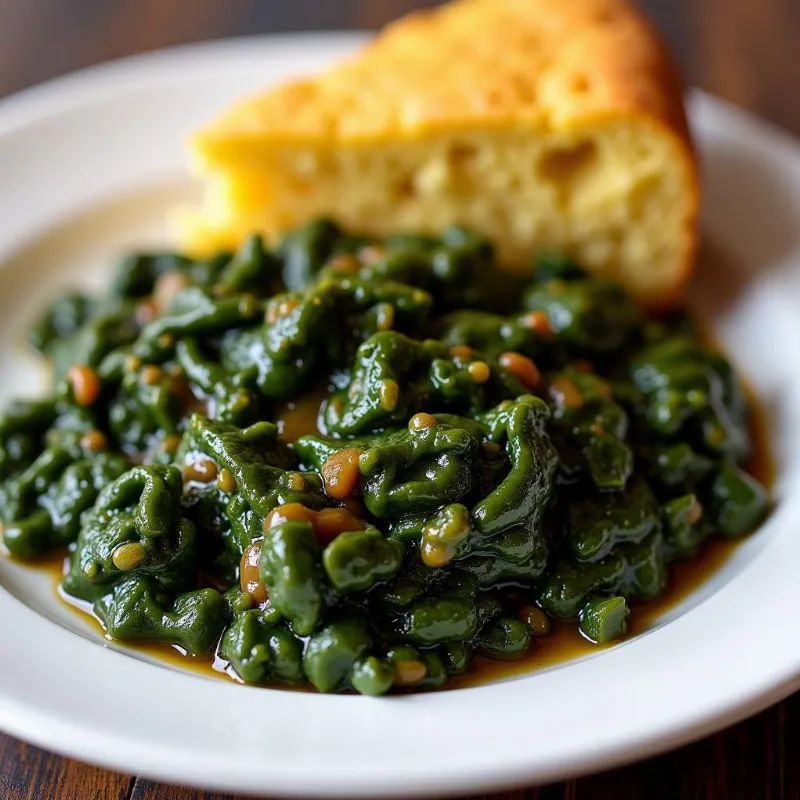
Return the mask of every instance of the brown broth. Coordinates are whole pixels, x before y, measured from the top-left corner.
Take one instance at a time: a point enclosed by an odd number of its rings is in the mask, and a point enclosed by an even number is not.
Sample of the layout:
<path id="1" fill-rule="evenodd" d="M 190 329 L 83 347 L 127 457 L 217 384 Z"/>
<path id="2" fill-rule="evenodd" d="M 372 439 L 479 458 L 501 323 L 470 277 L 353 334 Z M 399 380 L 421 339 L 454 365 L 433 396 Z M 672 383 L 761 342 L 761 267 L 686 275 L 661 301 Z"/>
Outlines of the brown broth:
<path id="1" fill-rule="evenodd" d="M 517 676 L 597 653 L 616 644 L 597 645 L 584 638 L 574 622 L 555 622 L 550 633 L 536 639 L 532 650 L 523 658 L 510 661 L 500 661 L 480 656 L 476 657 L 469 672 L 453 678 L 447 688 L 463 688 Z M 640 606 L 633 606 L 628 621 L 627 640 L 653 627 L 662 616 L 692 593 L 726 562 L 738 545 L 737 541 L 714 540 L 705 544 L 700 554 L 692 560 L 671 564 L 670 569 L 670 581 L 667 589 L 661 597 Z"/>
<path id="2" fill-rule="evenodd" d="M 212 654 L 194 656 L 187 653 L 180 647 L 161 643 L 144 643 L 126 642 L 121 643 L 126 651 L 142 654 L 166 663 L 177 668 L 189 670 L 210 677 L 226 677 L 226 662 Z M 61 589 L 61 581 L 67 567 L 67 555 L 63 550 L 38 560 L 32 561 L 14 560 L 27 566 L 49 574 L 51 578 L 54 593 L 62 603 L 73 611 L 80 613 L 99 636 L 109 641 L 114 641 L 107 634 L 103 625 L 94 613 L 90 602 L 79 600 L 68 595 Z M 238 677 L 233 673 L 229 676 L 239 681 Z"/>
<path id="3" fill-rule="evenodd" d="M 599 652 L 604 648 L 588 641 L 582 636 L 574 623 L 554 623 L 551 633 L 537 639 L 530 653 L 523 658 L 512 661 L 500 661 L 478 656 L 467 674 L 450 679 L 446 689 L 462 688 L 521 675 Z M 717 540 L 706 542 L 697 558 L 671 564 L 669 587 L 659 599 L 632 608 L 628 623 L 628 638 L 652 628 L 665 613 L 682 601 L 725 564 L 738 545 L 740 540 Z M 227 662 L 215 654 L 191 656 L 178 647 L 159 643 L 124 643 L 125 649 L 207 677 L 240 680 L 229 668 Z M 753 393 L 747 387 L 746 392 L 751 413 L 750 430 L 753 446 L 752 454 L 746 470 L 769 488 L 773 485 L 775 470 L 767 444 L 766 423 L 762 409 L 756 402 Z M 316 418 L 321 399 L 320 395 L 288 405 L 282 417 L 284 424 L 281 433 L 285 441 L 292 441 L 302 434 L 316 431 Z M 102 625 L 93 613 L 90 604 L 70 598 L 59 588 L 65 565 L 65 554 L 61 552 L 40 560 L 21 563 L 51 573 L 54 590 L 62 602 L 85 615 L 102 637 L 108 638 Z"/>

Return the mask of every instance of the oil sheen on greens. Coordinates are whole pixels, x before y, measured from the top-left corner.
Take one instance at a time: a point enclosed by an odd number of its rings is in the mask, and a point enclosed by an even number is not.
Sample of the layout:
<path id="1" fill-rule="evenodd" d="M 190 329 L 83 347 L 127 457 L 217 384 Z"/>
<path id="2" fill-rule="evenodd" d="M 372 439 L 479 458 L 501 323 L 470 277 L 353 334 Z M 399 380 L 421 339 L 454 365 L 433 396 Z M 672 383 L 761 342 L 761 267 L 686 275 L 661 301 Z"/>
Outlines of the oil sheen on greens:
<path id="1" fill-rule="evenodd" d="M 324 219 L 291 232 L 273 252 L 255 235 L 238 250 L 201 261 L 170 253 L 132 254 L 119 263 L 106 296 L 61 295 L 30 331 L 30 343 L 51 361 L 55 378 L 51 397 L 14 402 L 0 419 L 0 507 L 6 551 L 29 560 L 69 548 L 63 591 L 89 605 L 114 639 L 174 644 L 190 654 L 220 654 L 240 681 L 371 694 L 440 688 L 479 656 L 514 660 L 529 651 L 554 620 L 568 621 L 598 644 L 623 636 L 630 606 L 663 593 L 672 560 L 693 558 L 709 536 L 739 537 L 753 530 L 767 513 L 767 492 L 742 469 L 750 448 L 745 401 L 729 361 L 699 340 L 685 316 L 649 320 L 616 284 L 590 276 L 557 252 L 541 254 L 523 279 L 496 274 L 492 245 L 459 228 L 437 237 L 398 236 L 378 241 L 350 235 Z M 318 420 L 293 442 L 287 419 L 309 407 Z"/>

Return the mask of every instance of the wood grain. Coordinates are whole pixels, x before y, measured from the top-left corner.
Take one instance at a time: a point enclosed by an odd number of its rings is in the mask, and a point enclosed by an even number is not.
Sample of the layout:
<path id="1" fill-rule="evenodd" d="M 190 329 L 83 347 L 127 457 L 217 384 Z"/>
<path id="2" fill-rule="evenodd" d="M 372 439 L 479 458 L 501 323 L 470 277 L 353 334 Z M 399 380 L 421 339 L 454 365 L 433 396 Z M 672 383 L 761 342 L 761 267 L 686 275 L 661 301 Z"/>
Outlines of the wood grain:
<path id="1" fill-rule="evenodd" d="M 159 784 L 150 781 L 138 779 L 135 784 L 130 795 L 130 800 L 252 800 L 239 795 L 215 793 Z"/>
<path id="2" fill-rule="evenodd" d="M 0 799 L 5 800 L 127 800 L 133 785 L 133 778 L 54 756 L 38 748 L 24 744 L 8 736 L 0 735 Z"/>
<path id="3" fill-rule="evenodd" d="M 412 9 L 438 4 L 433 0 L 168 0 L 0 0 L 0 96 L 53 76 L 110 58 L 172 45 L 227 36 L 310 29 L 375 28 Z M 610 772 L 550 786 L 493 796 L 495 800 L 663 800 L 672 798 L 706 800 L 800 800 L 800 694 L 728 730 L 666 755 Z M 673 49 L 690 82 L 740 104 L 800 134 L 800 104 L 794 101 L 800 74 L 800 60 L 795 56 L 800 40 L 800 2 L 796 0 L 640 0 Z M 0 800 L 241 800 L 235 796 L 174 787 L 109 772 L 57 757 L 0 734 Z M 731 656 L 731 668 L 735 670 L 736 654 Z"/>

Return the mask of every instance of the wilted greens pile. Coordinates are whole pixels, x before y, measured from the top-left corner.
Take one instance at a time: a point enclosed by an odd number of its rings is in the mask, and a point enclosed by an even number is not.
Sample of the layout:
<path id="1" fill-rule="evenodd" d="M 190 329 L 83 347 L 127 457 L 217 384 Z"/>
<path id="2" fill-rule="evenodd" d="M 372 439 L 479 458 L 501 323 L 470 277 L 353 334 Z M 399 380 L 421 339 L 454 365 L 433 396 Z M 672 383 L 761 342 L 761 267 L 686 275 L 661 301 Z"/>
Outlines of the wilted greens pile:
<path id="1" fill-rule="evenodd" d="M 192 655 L 217 651 L 243 681 L 382 694 L 395 688 L 438 689 L 481 654 L 504 660 L 521 657 L 554 620 L 572 620 L 594 642 L 607 642 L 624 634 L 630 604 L 656 598 L 666 587 L 669 561 L 693 557 L 710 534 L 737 538 L 756 527 L 767 510 L 766 490 L 740 468 L 749 451 L 746 404 L 729 362 L 699 341 L 684 317 L 658 321 L 643 316 L 618 285 L 588 276 L 563 256 L 544 253 L 524 280 L 496 274 L 492 246 L 462 229 L 449 229 L 439 238 L 401 236 L 378 242 L 346 234 L 329 221 L 317 220 L 289 234 L 273 253 L 254 235 L 236 252 L 198 261 L 172 253 L 130 255 L 119 264 L 106 298 L 69 294 L 56 300 L 31 332 L 30 342 L 54 364 L 54 395 L 12 404 L 0 420 L 0 505 L 5 547 L 15 556 L 32 559 L 68 546 L 70 567 L 61 584 L 68 595 L 90 604 L 112 638 L 173 643 Z M 292 405 L 316 408 L 320 400 L 316 430 L 290 442 Z"/>

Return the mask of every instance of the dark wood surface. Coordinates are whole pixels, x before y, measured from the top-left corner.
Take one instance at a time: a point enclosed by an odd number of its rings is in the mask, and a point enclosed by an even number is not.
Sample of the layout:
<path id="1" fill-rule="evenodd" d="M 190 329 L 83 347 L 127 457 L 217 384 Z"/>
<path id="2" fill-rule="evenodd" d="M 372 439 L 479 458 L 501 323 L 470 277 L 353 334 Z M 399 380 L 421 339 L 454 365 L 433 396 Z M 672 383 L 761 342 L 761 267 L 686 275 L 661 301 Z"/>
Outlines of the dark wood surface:
<path id="1" fill-rule="evenodd" d="M 246 34 L 299 30 L 377 27 L 410 9 L 436 4 L 434 0 L 0 0 L 0 97 L 53 76 L 111 58 L 187 42 Z M 800 81 L 800 0 L 642 0 L 642 4 L 675 51 L 690 81 L 800 134 L 800 106 L 795 97 Z M 757 800 L 761 798 L 800 798 L 800 694 L 728 730 L 664 756 L 607 773 L 555 785 L 496 796 L 508 800 L 645 800 L 665 798 L 707 798 L 717 800 Z M 51 755 L 0 734 L 0 800 L 239 800 L 231 796 L 161 785 L 136 777 L 115 774 Z"/>

